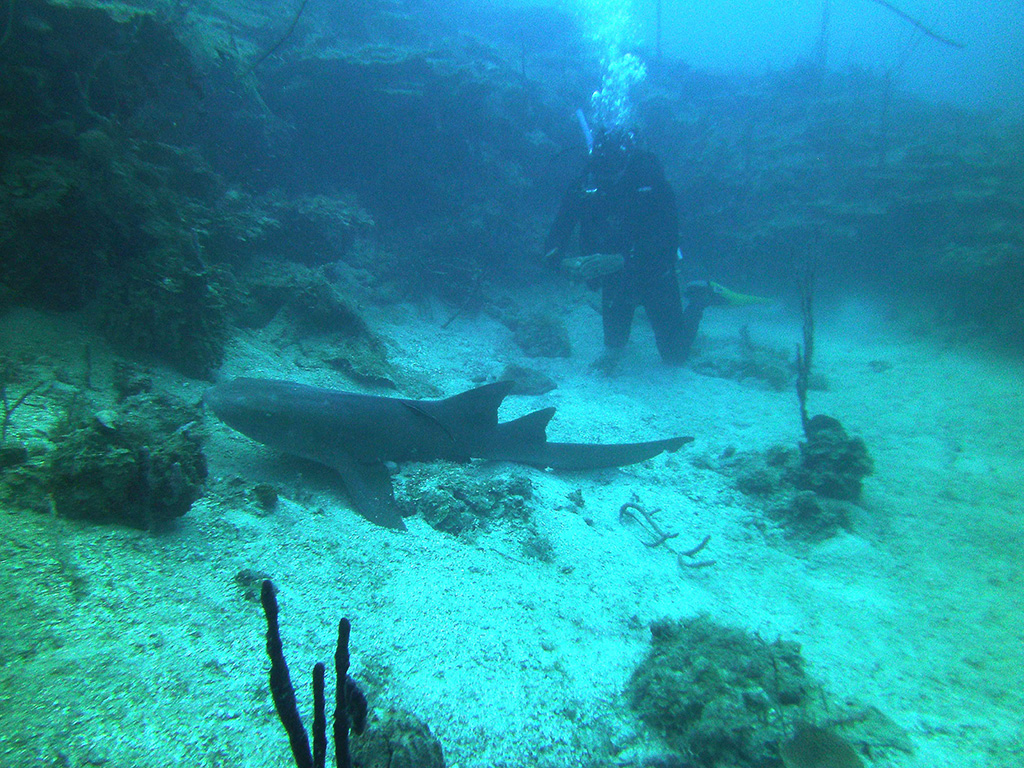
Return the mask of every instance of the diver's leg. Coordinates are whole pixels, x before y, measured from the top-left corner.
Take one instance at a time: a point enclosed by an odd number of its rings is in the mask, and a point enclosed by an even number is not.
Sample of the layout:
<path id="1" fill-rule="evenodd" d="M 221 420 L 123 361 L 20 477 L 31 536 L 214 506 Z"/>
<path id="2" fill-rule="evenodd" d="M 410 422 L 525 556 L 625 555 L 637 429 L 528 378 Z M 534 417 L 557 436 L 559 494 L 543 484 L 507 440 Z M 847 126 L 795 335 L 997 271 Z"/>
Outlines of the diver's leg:
<path id="1" fill-rule="evenodd" d="M 631 281 L 624 279 L 620 273 L 605 277 L 602 287 L 602 318 L 605 348 L 621 350 L 627 343 L 637 302 L 634 289 L 632 290 Z"/>
<path id="2" fill-rule="evenodd" d="M 591 366 L 607 374 L 612 374 L 617 366 L 623 350 L 628 340 L 633 317 L 637 304 L 632 284 L 620 274 L 604 277 L 602 288 L 602 319 L 605 350 Z"/>
<path id="3" fill-rule="evenodd" d="M 705 304 L 698 301 L 689 301 L 683 310 L 677 279 L 672 274 L 650 284 L 645 292 L 645 308 L 653 330 L 658 350 L 663 362 L 670 365 L 682 365 L 686 360 L 697 334 Z"/>

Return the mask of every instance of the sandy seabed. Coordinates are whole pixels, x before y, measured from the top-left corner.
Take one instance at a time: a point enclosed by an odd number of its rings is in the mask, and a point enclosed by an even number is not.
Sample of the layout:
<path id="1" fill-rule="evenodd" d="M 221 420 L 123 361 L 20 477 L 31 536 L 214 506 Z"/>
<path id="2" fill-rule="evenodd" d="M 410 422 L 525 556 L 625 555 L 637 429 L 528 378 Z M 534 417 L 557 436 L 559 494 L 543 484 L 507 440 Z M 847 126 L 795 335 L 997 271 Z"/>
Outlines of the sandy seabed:
<path id="1" fill-rule="evenodd" d="M 375 527 L 351 511 L 336 484 L 207 419 L 210 490 L 173 528 L 159 534 L 69 521 L 14 509 L 0 513 L 0 587 L 5 598 L 0 664 L 0 764 L 7 766 L 281 766 L 293 763 L 267 688 L 263 613 L 235 578 L 242 572 L 270 575 L 278 587 L 285 647 L 304 714 L 310 710 L 306 670 L 333 655 L 336 621 L 343 615 L 352 620 L 352 675 L 372 692 L 373 706 L 406 708 L 427 723 L 442 742 L 449 767 L 474 768 L 583 766 L 659 752 L 659 744 L 625 703 L 624 686 L 650 647 L 650 621 L 707 614 L 723 624 L 800 642 L 810 672 L 834 696 L 876 706 L 910 735 L 914 752 L 886 751 L 871 766 L 1013 768 L 1024 765 L 1024 505 L 1024 364 L 916 332 L 868 302 L 836 302 L 819 317 L 816 366 L 830 386 L 810 394 L 810 412 L 834 415 L 867 443 L 875 463 L 851 530 L 815 545 L 788 540 L 713 464 L 728 449 L 760 451 L 801 437 L 794 393 L 660 366 L 642 316 L 618 376 L 601 378 L 587 369 L 599 350 L 599 318 L 582 302 L 565 315 L 575 352 L 569 359 L 524 359 L 504 326 L 486 318 L 458 318 L 442 329 L 445 314 L 398 306 L 369 314 L 396 364 L 452 395 L 516 362 L 540 369 L 560 384 L 545 396 L 508 398 L 502 420 L 553 404 L 558 409 L 548 433 L 556 441 L 612 442 L 693 434 L 695 441 L 678 452 L 620 470 L 563 475 L 520 467 L 535 485 L 531 528 L 554 548 L 551 563 L 523 555 L 523 524 L 499 521 L 469 541 L 436 531 L 416 517 L 404 533 Z M 280 343 L 272 328 L 235 339 L 221 374 L 290 378 L 346 389 L 344 379 L 306 365 L 310 350 Z M 79 360 L 82 343 L 93 343 L 99 371 L 102 345 L 64 321 L 16 311 L 0 319 L 2 346 Z M 800 337 L 799 318 L 783 306 L 707 312 L 700 342 L 709 349 L 747 325 L 759 341 L 789 349 Z M 685 544 L 712 536 L 705 553 L 716 565 L 685 570 L 663 549 L 651 549 L 618 517 L 621 504 L 636 498 Z M 225 490 L 257 482 L 277 485 L 283 498 L 275 511 L 264 515 Z M 155 369 L 158 386 L 197 401 L 204 386 Z M 53 416 L 28 407 L 18 413 L 18 429 Z M 567 500 L 578 489 L 583 508 Z"/>

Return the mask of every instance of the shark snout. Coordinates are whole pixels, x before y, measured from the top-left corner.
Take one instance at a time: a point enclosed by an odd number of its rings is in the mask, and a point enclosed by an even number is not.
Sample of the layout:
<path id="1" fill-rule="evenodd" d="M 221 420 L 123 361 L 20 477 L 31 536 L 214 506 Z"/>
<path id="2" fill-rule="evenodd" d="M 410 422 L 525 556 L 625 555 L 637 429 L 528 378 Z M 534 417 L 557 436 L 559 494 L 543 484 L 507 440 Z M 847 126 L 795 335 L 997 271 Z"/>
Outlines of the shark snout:
<path id="1" fill-rule="evenodd" d="M 202 395 L 202 401 L 220 419 L 226 421 L 243 410 L 245 406 L 245 397 L 235 380 L 214 385 L 206 389 Z"/>
<path id="2" fill-rule="evenodd" d="M 239 378 L 217 384 L 205 390 L 202 396 L 203 403 L 209 407 L 218 418 L 233 428 L 250 436 L 254 430 L 261 430 L 275 423 L 280 415 L 282 410 L 278 402 L 280 382 L 264 382 L 243 378 Z"/>
<path id="3" fill-rule="evenodd" d="M 219 416 L 223 402 L 222 396 L 220 390 L 220 385 L 208 388 L 202 393 L 202 402 Z"/>

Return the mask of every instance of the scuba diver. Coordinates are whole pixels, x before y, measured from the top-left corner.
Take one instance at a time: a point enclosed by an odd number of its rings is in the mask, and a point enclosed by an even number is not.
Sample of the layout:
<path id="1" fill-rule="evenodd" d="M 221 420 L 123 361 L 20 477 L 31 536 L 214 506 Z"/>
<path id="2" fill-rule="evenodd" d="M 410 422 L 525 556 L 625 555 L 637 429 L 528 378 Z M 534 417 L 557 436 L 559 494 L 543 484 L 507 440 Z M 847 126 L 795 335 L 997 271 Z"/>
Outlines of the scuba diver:
<path id="1" fill-rule="evenodd" d="M 730 292 L 709 280 L 689 284 L 686 289 L 687 304 L 684 311 L 676 273 L 678 237 L 678 215 L 673 191 L 655 154 L 639 148 L 635 131 L 616 126 L 586 133 L 591 152 L 584 172 L 569 186 L 545 243 L 545 263 L 552 268 L 560 268 L 572 279 L 585 282 L 592 288 L 600 287 L 605 351 L 591 366 L 607 374 L 614 373 L 629 335 L 636 307 L 644 306 L 652 327 L 660 357 L 668 365 L 681 365 L 686 361 L 705 307 L 729 303 Z M 578 224 L 580 257 L 566 258 L 566 251 Z"/>

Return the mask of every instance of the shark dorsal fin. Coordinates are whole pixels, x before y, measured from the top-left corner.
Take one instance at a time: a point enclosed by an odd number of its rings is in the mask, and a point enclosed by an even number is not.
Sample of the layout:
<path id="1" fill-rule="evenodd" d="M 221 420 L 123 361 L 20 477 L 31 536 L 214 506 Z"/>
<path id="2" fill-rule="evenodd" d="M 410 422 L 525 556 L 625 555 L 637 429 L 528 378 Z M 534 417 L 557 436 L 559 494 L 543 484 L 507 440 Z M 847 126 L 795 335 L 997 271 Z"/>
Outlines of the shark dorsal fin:
<path id="1" fill-rule="evenodd" d="M 498 381 L 439 400 L 401 400 L 407 408 L 432 422 L 450 441 L 444 455 L 451 460 L 468 461 L 480 445 L 488 445 L 498 427 L 498 408 L 511 389 L 512 381 Z"/>
<path id="2" fill-rule="evenodd" d="M 555 407 L 548 407 L 525 415 L 511 421 L 498 425 L 497 430 L 502 441 L 511 444 L 525 444 L 542 443 L 546 441 L 546 427 L 556 411 Z"/>
<path id="3" fill-rule="evenodd" d="M 427 401 L 409 401 L 419 410 L 443 426 L 454 435 L 473 433 L 484 429 L 491 431 L 498 425 L 498 408 L 511 389 L 512 381 L 500 381 L 478 387 L 441 400 Z"/>
<path id="4" fill-rule="evenodd" d="M 512 381 L 498 381 L 463 392 L 444 399 L 439 404 L 444 410 L 460 414 L 461 418 L 470 421 L 492 425 L 496 425 L 498 420 L 497 413 L 499 407 L 504 399 L 509 393 L 513 385 Z"/>

